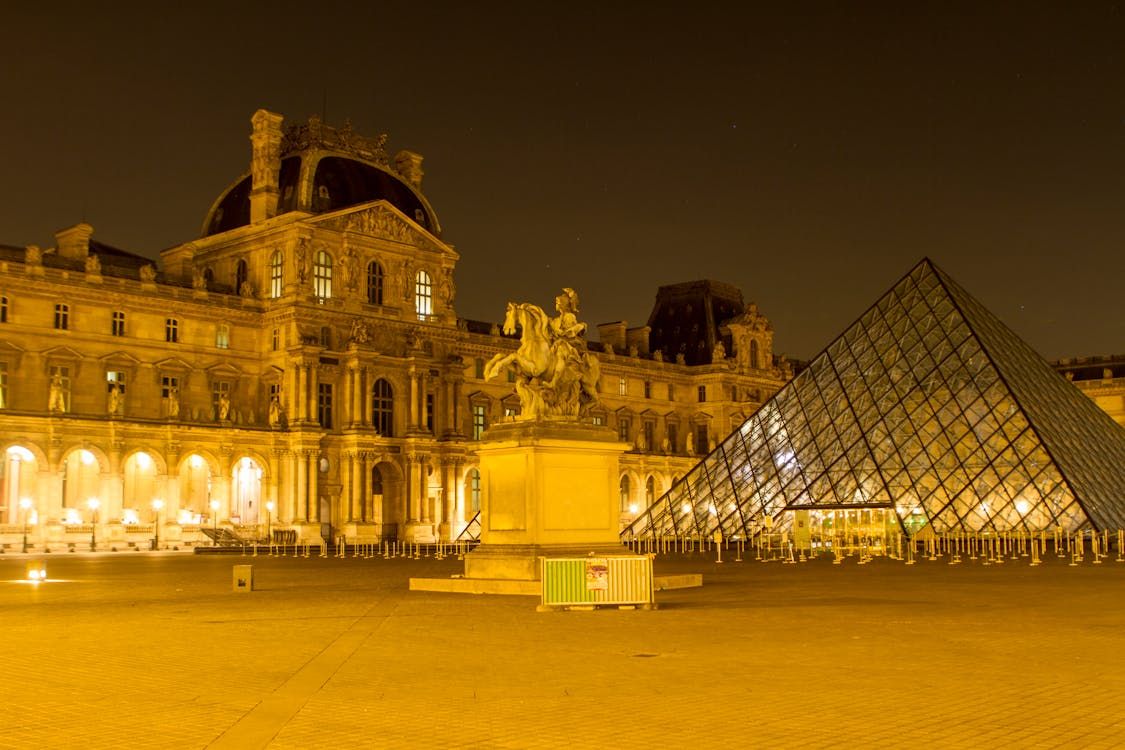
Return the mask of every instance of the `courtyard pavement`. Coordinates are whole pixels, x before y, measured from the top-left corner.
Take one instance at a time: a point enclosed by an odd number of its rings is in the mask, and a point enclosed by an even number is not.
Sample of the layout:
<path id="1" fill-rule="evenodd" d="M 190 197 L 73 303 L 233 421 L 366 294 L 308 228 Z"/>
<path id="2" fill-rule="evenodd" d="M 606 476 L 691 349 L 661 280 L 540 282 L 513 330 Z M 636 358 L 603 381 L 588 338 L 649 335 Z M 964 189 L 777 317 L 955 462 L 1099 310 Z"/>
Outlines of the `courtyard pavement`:
<path id="1" fill-rule="evenodd" d="M 446 576 L 461 570 L 457 560 L 250 558 L 153 553 L 0 556 L 1 748 L 589 748 L 1122 747 L 1125 738 L 1125 562 L 1071 567 L 1051 556 L 1043 567 L 1029 568 L 1026 559 L 992 567 L 920 560 L 913 568 L 888 560 L 859 564 L 714 562 L 709 555 L 657 558 L 657 573 L 703 572 L 705 587 L 658 593 L 658 611 L 537 612 L 535 598 L 407 592 L 408 576 Z M 232 565 L 253 563 L 257 591 L 232 593 Z M 45 559 L 51 581 L 37 586 L 20 582 L 28 559 Z"/>

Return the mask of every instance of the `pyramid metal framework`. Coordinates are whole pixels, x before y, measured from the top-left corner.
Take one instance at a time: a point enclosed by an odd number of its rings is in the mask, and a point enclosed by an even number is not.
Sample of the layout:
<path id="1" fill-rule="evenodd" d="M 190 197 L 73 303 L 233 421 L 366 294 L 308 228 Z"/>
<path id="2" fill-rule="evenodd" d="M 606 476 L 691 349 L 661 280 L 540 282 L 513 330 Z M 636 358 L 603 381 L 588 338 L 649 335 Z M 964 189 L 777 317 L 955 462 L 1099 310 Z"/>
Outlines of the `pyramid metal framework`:
<path id="1" fill-rule="evenodd" d="M 1050 367 L 1039 355 L 928 259 L 924 259 L 734 432 L 622 532 L 622 537 L 700 535 L 750 538 L 765 528 L 784 529 L 792 522 L 793 510 L 892 509 L 904 532 L 1002 532 L 1125 528 L 1125 430 Z"/>

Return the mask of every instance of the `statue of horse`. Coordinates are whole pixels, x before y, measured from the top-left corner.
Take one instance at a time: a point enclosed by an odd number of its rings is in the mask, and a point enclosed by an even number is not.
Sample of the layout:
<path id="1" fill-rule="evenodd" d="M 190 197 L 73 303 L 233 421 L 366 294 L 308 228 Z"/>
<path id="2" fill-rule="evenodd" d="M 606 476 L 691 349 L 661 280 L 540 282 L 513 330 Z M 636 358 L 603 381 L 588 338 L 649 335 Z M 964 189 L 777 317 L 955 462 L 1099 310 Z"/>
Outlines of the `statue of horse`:
<path id="1" fill-rule="evenodd" d="M 598 402 L 597 387 L 600 371 L 597 359 L 585 349 L 584 341 L 574 342 L 552 335 L 549 318 L 540 307 L 527 303 L 508 303 L 502 331 L 509 335 L 521 331 L 520 347 L 515 351 L 507 354 L 501 353 L 494 356 L 484 368 L 485 380 L 490 380 L 510 368 L 515 372 L 516 390 L 521 402 L 520 420 L 531 420 L 546 416 L 577 417 Z"/>

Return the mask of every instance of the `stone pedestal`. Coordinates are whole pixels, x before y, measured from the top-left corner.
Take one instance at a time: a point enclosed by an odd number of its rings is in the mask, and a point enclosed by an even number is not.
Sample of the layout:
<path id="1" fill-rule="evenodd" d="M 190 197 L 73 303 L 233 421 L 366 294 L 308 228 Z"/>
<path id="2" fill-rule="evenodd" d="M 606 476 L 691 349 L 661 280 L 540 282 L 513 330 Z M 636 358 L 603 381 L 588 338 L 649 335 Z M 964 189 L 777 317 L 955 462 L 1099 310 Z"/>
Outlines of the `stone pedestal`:
<path id="1" fill-rule="evenodd" d="M 618 554 L 625 552 L 619 540 L 619 455 L 628 449 L 609 428 L 564 421 L 541 420 L 500 423 L 487 431 L 478 449 L 482 491 L 480 547 L 465 556 L 465 578 L 478 579 L 538 580 L 538 557 L 555 555 Z"/>

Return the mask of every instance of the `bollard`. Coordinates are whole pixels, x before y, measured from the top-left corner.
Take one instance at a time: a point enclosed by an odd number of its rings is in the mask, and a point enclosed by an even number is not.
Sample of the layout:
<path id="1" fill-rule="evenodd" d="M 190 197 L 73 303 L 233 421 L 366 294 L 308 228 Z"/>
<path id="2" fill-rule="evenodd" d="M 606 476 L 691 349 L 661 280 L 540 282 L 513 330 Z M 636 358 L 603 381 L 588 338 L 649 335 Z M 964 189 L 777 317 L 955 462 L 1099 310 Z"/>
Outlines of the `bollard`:
<path id="1" fill-rule="evenodd" d="M 1125 557 L 1123 557 L 1123 552 L 1125 552 L 1125 530 L 1119 529 L 1117 532 L 1117 544 L 1118 554 L 1115 562 L 1125 562 Z"/>
<path id="2" fill-rule="evenodd" d="M 1037 566 L 1041 564 L 1040 558 L 1038 542 L 1033 535 L 1030 540 L 1031 554 L 1031 559 L 1030 566 Z"/>
<path id="3" fill-rule="evenodd" d="M 913 537 L 909 537 L 906 546 L 906 565 L 915 565 L 915 541 Z"/>
<path id="4" fill-rule="evenodd" d="M 1083 540 L 1081 535 L 1077 535 L 1074 540 L 1077 544 L 1067 544 L 1071 551 L 1071 561 L 1068 566 L 1073 567 L 1078 565 L 1082 560 L 1082 556 Z"/>

